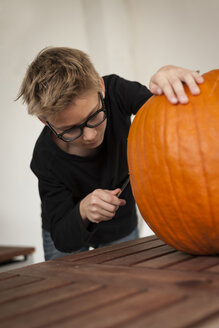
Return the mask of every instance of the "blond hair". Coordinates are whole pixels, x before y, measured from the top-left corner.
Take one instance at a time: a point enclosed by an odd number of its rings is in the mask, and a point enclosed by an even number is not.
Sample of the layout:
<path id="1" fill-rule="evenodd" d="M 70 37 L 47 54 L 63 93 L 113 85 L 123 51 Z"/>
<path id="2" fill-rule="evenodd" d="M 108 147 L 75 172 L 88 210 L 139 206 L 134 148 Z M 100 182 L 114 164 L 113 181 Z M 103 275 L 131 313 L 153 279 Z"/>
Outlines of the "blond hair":
<path id="1" fill-rule="evenodd" d="M 37 56 L 28 68 L 20 88 L 17 100 L 22 96 L 23 102 L 27 104 L 29 114 L 44 118 L 49 116 L 54 115 L 62 110 L 72 103 L 75 98 L 83 94 L 84 92 L 92 90 L 99 92 L 101 89 L 100 77 L 96 71 L 87 54 L 79 50 L 65 47 L 52 47 L 43 49 Z"/>

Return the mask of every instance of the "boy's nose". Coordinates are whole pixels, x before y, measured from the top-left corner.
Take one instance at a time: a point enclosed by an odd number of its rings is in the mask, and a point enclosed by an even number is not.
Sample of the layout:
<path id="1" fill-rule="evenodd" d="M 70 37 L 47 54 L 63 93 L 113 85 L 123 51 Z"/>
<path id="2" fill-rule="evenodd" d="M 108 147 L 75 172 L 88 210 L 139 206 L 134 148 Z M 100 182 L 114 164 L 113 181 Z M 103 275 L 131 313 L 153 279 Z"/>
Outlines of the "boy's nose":
<path id="1" fill-rule="evenodd" d="M 84 141 L 90 141 L 94 140 L 97 134 L 97 132 L 95 128 L 84 127 L 83 132 L 83 137 Z"/>

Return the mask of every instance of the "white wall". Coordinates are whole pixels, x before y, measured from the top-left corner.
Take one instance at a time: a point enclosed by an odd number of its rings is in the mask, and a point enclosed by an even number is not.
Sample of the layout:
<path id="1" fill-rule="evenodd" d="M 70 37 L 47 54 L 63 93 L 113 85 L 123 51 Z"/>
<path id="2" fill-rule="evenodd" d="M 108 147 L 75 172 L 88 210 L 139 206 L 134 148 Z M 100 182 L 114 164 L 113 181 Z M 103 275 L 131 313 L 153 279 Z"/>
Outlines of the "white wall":
<path id="1" fill-rule="evenodd" d="M 14 100 L 27 67 L 39 50 L 47 46 L 67 46 L 81 49 L 90 54 L 91 58 L 100 74 L 116 73 L 126 78 L 136 80 L 147 84 L 151 75 L 161 66 L 167 64 L 173 64 L 194 69 L 199 69 L 203 72 L 218 67 L 219 0 L 213 0 L 80 0 L 0 0 L 0 54 L 1 72 L 0 77 L 1 95 L 0 99 L 1 123 L 0 133 L 1 163 L 0 179 L 1 183 L 0 196 L 0 244 L 13 245 L 33 245 L 37 248 L 34 258 L 35 262 L 42 261 L 40 206 L 36 179 L 29 168 L 34 143 L 42 127 L 40 122 L 35 118 L 27 115 L 25 106 Z M 151 232 L 143 222 L 141 232 L 142 236 Z"/>

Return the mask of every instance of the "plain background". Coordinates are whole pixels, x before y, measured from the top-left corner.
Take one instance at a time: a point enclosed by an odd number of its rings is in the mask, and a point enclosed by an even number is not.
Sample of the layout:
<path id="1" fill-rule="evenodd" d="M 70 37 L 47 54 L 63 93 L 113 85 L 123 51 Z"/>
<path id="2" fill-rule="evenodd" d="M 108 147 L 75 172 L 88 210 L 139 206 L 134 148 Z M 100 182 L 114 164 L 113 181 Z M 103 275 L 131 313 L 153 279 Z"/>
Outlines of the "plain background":
<path id="1" fill-rule="evenodd" d="M 42 128 L 41 123 L 34 117 L 27 115 L 26 107 L 21 102 L 14 102 L 27 67 L 41 49 L 47 46 L 66 46 L 80 49 L 88 53 L 100 75 L 115 73 L 128 79 L 135 80 L 147 85 L 151 76 L 163 65 L 172 64 L 204 72 L 218 68 L 219 0 L 84 0 L 0 0 L 0 61 L 1 65 L 0 76 L 0 109 L 1 113 L 0 136 L 1 161 L 0 180 L 1 184 L 0 193 L 0 245 L 20 245 L 36 247 L 34 262 L 43 261 L 41 233 L 40 204 L 37 186 L 37 180 L 30 170 L 29 165 L 34 144 Z M 152 233 L 141 218 L 141 237 Z"/>

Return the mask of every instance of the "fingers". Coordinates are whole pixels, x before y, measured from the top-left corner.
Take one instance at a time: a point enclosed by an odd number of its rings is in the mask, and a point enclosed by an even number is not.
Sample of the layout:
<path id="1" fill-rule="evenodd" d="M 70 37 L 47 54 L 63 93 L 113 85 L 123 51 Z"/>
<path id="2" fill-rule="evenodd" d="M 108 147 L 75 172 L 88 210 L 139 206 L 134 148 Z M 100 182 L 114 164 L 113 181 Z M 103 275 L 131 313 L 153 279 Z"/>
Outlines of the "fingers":
<path id="1" fill-rule="evenodd" d="M 158 81 L 159 85 L 159 86 L 155 84 L 156 85 L 156 89 L 159 90 L 159 87 L 171 103 L 174 104 L 178 103 L 179 98 L 180 96 L 181 101 L 187 101 L 187 97 L 182 86 L 182 84 L 178 79 L 170 81 L 169 81 L 167 77 L 161 76 L 160 76 Z M 186 96 L 186 100 L 182 98 Z"/>
<path id="2" fill-rule="evenodd" d="M 193 95 L 198 95 L 200 92 L 200 90 L 197 84 L 203 83 L 204 81 L 203 77 L 201 76 L 196 72 L 191 72 L 191 74 L 187 74 L 183 77 L 182 78 L 185 83 L 189 87 L 190 91 Z"/>
<path id="3" fill-rule="evenodd" d="M 115 216 L 116 212 L 116 210 L 114 211 L 108 211 L 104 209 L 94 205 L 91 210 L 90 213 L 90 217 L 92 221 L 93 222 L 98 223 L 102 221 L 106 221 L 110 220 Z"/>
<path id="4" fill-rule="evenodd" d="M 165 66 L 160 69 L 157 73 L 152 76 L 149 86 L 151 92 L 157 95 L 164 93 L 168 100 L 173 104 L 180 103 L 184 104 L 188 103 L 188 98 L 184 89 L 184 85 L 186 84 L 193 95 L 199 95 L 200 91 L 198 84 L 205 82 L 202 76 L 200 76 L 198 72 L 189 70 L 174 66 Z"/>
<path id="5" fill-rule="evenodd" d="M 156 95 L 160 95 L 164 92 L 162 90 L 156 83 L 152 82 L 152 79 L 149 84 L 149 88 L 152 93 Z"/>
<path id="6" fill-rule="evenodd" d="M 199 71 L 192 71 L 193 76 L 196 82 L 196 83 L 200 84 L 204 82 L 204 78 L 201 76 Z"/>
<path id="7" fill-rule="evenodd" d="M 115 215 L 117 207 L 116 205 L 113 205 L 95 197 L 94 196 L 91 200 L 91 211 L 93 215 L 99 214 L 98 215 L 101 217 L 111 218 Z"/>
<path id="8" fill-rule="evenodd" d="M 164 86 L 164 92 L 168 99 L 171 103 L 175 104 L 179 102 L 183 104 L 189 103 L 188 102 L 188 98 L 185 92 L 182 81 L 178 78 L 173 78 L 171 76 Z"/>
<path id="9" fill-rule="evenodd" d="M 87 195 L 80 203 L 80 212 L 82 219 L 88 218 L 87 219 L 92 222 L 97 223 L 98 223 L 102 221 L 106 221 L 111 219 L 115 216 L 117 209 L 118 211 L 119 206 L 123 206 L 127 203 L 124 199 L 120 199 L 116 196 L 117 194 L 120 190 L 119 188 L 116 189 L 112 191 L 99 189 L 94 190 L 91 194 Z"/>
<path id="10" fill-rule="evenodd" d="M 117 189 L 113 190 L 100 190 L 100 195 L 99 195 L 102 200 L 107 203 L 117 206 L 124 206 L 126 203 L 127 202 L 123 199 L 118 198 L 118 196 L 121 191 L 118 187 Z M 95 190 L 94 193 L 96 192 Z"/>

